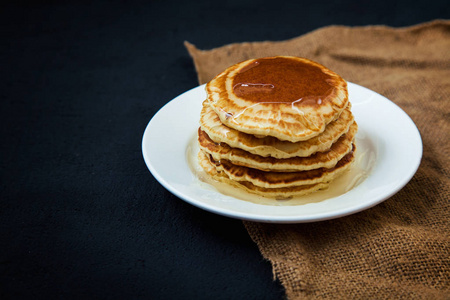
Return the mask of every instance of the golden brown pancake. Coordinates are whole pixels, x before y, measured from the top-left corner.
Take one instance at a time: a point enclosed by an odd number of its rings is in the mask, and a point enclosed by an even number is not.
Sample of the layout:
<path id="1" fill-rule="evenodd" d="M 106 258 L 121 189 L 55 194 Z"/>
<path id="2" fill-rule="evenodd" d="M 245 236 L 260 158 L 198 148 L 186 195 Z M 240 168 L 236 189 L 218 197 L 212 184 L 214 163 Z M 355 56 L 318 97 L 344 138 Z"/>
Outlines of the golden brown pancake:
<path id="1" fill-rule="evenodd" d="M 264 157 L 250 153 L 244 150 L 237 148 L 233 148 L 224 143 L 216 143 L 199 127 L 198 134 L 198 138 L 200 149 L 211 155 L 214 160 L 218 161 L 227 160 L 236 165 L 258 169 L 263 171 L 282 172 L 292 172 L 309 170 L 321 168 L 331 168 L 335 166 L 337 162 L 352 150 L 352 143 L 357 130 L 357 126 L 354 122 L 347 133 L 342 136 L 325 152 L 317 152 L 310 156 L 306 157 L 296 157 L 281 159 L 270 157 Z"/>
<path id="2" fill-rule="evenodd" d="M 285 56 L 272 57 L 248 60 L 230 67 L 210 81 L 206 86 L 207 100 L 220 119 L 223 124 L 242 132 L 259 136 L 272 136 L 282 140 L 294 142 L 307 140 L 322 133 L 330 122 L 337 119 L 348 103 L 347 83 L 340 76 L 323 66 L 310 60 L 302 58 Z"/>
<path id="3" fill-rule="evenodd" d="M 218 116 L 210 106 L 206 100 L 201 111 L 200 123 L 202 130 L 205 131 L 212 140 L 217 143 L 225 143 L 231 147 L 238 148 L 257 155 L 266 157 L 269 156 L 277 158 L 288 158 L 298 156 L 304 157 L 309 156 L 316 152 L 321 152 L 326 151 L 344 134 L 349 130 L 350 125 L 354 122 L 354 118 L 350 110 L 351 106 L 350 103 L 342 112 L 338 118 L 327 125 L 323 133 L 308 140 L 294 143 L 287 141 L 282 141 L 276 138 L 268 136 L 261 138 L 235 130 L 222 124 Z"/>
<path id="4" fill-rule="evenodd" d="M 312 185 L 320 183 L 327 183 L 347 170 L 351 165 L 354 159 L 354 153 L 353 151 L 346 155 L 334 168 L 328 169 L 322 168 L 308 171 L 296 172 L 266 172 L 254 169 L 234 165 L 227 161 L 216 161 L 209 155 L 201 151 L 207 157 L 218 173 L 224 174 L 231 180 L 238 182 L 249 182 L 253 185 L 263 188 L 271 189 L 274 188 L 281 188 L 296 187 L 304 185 Z"/>
<path id="5" fill-rule="evenodd" d="M 338 162 L 335 167 L 328 169 L 322 168 L 305 171 L 293 172 L 267 172 L 251 168 L 235 165 L 226 160 L 216 161 L 210 156 L 210 160 L 216 167 L 217 171 L 223 172 L 231 179 L 235 181 L 247 181 L 257 186 L 265 188 L 278 188 L 314 184 L 322 182 L 328 182 L 336 177 L 349 168 L 354 159 L 354 152 L 352 151 Z"/>
<path id="6" fill-rule="evenodd" d="M 210 81 L 206 86 L 207 98 L 204 102 L 200 118 L 200 127 L 198 131 L 198 139 L 200 150 L 198 156 L 199 163 L 209 176 L 216 180 L 261 196 L 279 199 L 285 199 L 310 193 L 328 187 L 329 183 L 351 167 L 354 157 L 354 140 L 358 127 L 351 112 L 351 105 L 348 100 L 347 84 L 340 76 L 318 63 L 302 58 L 286 56 L 279 56 L 248 60 L 230 67 Z"/>
<path id="7" fill-rule="evenodd" d="M 232 180 L 223 172 L 219 172 L 209 158 L 203 151 L 199 151 L 198 156 L 198 160 L 200 165 L 203 169 L 209 176 L 215 180 L 219 181 L 239 189 L 268 198 L 279 199 L 287 199 L 291 198 L 295 196 L 301 196 L 306 195 L 319 190 L 324 189 L 328 187 L 329 183 L 320 183 L 309 185 L 304 185 L 292 187 L 280 188 L 264 188 L 256 186 L 249 182 L 245 181 L 236 181 Z"/>

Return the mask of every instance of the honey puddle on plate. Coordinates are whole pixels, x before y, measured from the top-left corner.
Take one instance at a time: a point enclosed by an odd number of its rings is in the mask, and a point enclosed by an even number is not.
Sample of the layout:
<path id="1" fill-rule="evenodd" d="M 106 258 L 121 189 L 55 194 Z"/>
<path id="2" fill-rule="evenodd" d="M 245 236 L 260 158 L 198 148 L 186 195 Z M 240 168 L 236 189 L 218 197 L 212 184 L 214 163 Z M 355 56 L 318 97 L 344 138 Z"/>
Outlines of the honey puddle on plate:
<path id="1" fill-rule="evenodd" d="M 306 195 L 284 200 L 278 200 L 259 196 L 246 191 L 215 180 L 208 175 L 204 171 L 198 163 L 197 156 L 199 149 L 196 134 L 192 137 L 186 149 L 186 159 L 191 170 L 194 176 L 193 184 L 199 184 L 203 189 L 215 190 L 225 195 L 238 199 L 264 205 L 283 206 L 287 206 L 300 205 L 319 202 L 328 199 L 340 196 L 351 190 L 365 180 L 368 176 L 375 163 L 376 154 L 373 146 L 367 138 L 363 134 L 359 132 L 355 140 L 356 147 L 355 160 L 349 170 L 334 180 L 332 182 L 327 189 L 322 190 Z"/>

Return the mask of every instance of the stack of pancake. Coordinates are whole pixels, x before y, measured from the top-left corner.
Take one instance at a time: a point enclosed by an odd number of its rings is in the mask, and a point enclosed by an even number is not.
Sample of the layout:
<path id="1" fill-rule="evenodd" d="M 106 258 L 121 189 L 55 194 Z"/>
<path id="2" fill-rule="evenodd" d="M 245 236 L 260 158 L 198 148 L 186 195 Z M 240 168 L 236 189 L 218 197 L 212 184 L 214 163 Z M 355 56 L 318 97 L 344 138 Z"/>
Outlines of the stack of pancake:
<path id="1" fill-rule="evenodd" d="M 198 156 L 199 162 L 203 169 L 214 179 L 262 196 L 278 199 L 286 199 L 327 188 L 330 182 L 348 169 L 354 159 L 355 146 L 353 142 L 357 129 L 348 99 L 347 84 L 340 76 L 320 64 L 303 58 L 284 56 L 277 56 L 244 61 L 230 67 L 210 81 L 206 86 L 207 98 L 203 103 L 198 134 L 200 150 Z"/>

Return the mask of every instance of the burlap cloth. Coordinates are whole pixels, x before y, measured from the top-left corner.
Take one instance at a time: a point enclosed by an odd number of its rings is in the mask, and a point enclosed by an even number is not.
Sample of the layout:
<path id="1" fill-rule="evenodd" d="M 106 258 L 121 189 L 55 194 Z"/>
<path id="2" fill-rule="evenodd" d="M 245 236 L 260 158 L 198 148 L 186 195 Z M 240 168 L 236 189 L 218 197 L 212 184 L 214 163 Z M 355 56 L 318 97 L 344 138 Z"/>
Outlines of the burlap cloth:
<path id="1" fill-rule="evenodd" d="M 199 50 L 190 43 L 185 44 L 195 63 L 200 83 L 204 83 L 230 65 L 249 58 L 279 55 L 291 55 L 305 57 L 318 61 L 338 73 L 347 80 L 369 88 L 389 98 L 403 109 L 413 120 L 418 127 L 423 141 L 423 159 L 415 176 L 401 191 L 380 205 L 355 215 L 333 220 L 313 223 L 285 225 L 243 222 L 251 237 L 257 244 L 263 256 L 272 263 L 274 275 L 282 282 L 289 299 L 343 298 L 350 299 L 450 299 L 449 205 L 450 113 L 450 21 L 440 20 L 405 28 L 393 28 L 382 26 L 355 27 L 333 26 L 322 28 L 290 40 L 278 42 L 260 42 L 233 44 L 206 51 Z"/>

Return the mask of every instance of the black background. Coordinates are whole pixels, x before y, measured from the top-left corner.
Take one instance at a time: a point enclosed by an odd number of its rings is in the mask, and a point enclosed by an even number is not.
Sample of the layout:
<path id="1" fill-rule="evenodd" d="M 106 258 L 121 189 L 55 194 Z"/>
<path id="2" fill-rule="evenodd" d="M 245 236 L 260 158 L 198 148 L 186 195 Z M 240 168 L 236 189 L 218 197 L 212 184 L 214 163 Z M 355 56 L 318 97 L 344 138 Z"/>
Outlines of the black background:
<path id="1" fill-rule="evenodd" d="M 166 191 L 153 177 L 145 166 L 141 152 L 142 134 L 151 117 L 165 104 L 179 94 L 198 85 L 194 66 L 183 45 L 185 39 L 205 50 L 234 42 L 289 39 L 327 25 L 358 25 L 381 24 L 393 26 L 406 26 L 449 16 L 449 6 L 446 1 L 346 1 L 96 1 L 45 1 L 41 3 L 12 2 L 1 6 L 0 15 L 1 32 L 0 129 L 0 298 L 51 299 L 55 298 L 168 299 L 283 299 L 284 293 L 281 284 L 273 279 L 270 263 L 264 260 L 240 221 L 211 214 L 189 205 Z"/>

